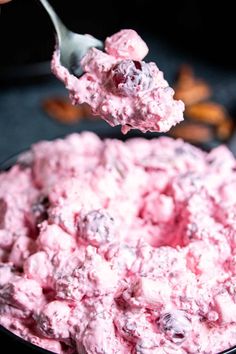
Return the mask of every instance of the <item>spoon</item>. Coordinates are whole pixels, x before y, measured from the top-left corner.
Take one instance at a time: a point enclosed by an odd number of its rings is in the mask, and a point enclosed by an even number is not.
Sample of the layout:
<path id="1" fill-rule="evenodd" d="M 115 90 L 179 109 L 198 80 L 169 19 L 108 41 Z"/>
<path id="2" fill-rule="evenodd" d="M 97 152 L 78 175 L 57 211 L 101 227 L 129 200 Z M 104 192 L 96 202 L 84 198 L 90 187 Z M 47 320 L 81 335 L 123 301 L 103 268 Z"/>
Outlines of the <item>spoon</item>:
<path id="1" fill-rule="evenodd" d="M 88 34 L 83 35 L 75 33 L 67 29 L 58 16 L 52 7 L 47 0 L 39 0 L 44 7 L 51 19 L 55 28 L 57 36 L 57 43 L 60 53 L 60 61 L 63 66 L 68 69 L 70 73 L 78 77 L 82 75 L 83 71 L 80 65 L 80 61 L 90 48 L 94 47 L 102 49 L 104 45 L 103 42 Z"/>

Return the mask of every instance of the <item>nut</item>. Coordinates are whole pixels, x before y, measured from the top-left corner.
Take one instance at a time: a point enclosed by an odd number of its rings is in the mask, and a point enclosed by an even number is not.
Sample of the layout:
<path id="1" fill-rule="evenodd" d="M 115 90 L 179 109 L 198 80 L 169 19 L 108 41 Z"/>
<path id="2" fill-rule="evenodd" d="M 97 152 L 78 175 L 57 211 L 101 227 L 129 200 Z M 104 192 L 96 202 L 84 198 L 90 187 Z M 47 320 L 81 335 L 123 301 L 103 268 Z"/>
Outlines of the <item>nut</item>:
<path id="1" fill-rule="evenodd" d="M 178 138 L 182 138 L 182 139 L 192 143 L 205 143 L 213 139 L 213 133 L 210 127 L 209 126 L 192 123 L 186 122 L 184 123 L 176 126 L 170 130 L 170 135 L 173 137 Z"/>
<path id="2" fill-rule="evenodd" d="M 226 119 L 217 127 L 217 131 L 216 132 L 219 139 L 225 141 L 223 140 L 227 140 L 232 134 L 233 132 L 233 121 L 229 118 L 227 119 Z"/>
<path id="3" fill-rule="evenodd" d="M 212 92 L 210 87 L 204 80 L 196 78 L 194 75 L 192 68 L 184 64 L 180 69 L 178 77 L 176 83 L 174 87 L 175 93 L 175 99 L 179 99 L 183 101 L 186 106 L 200 102 L 207 99 L 211 96 Z"/>
<path id="4" fill-rule="evenodd" d="M 66 98 L 58 97 L 53 97 L 55 98 L 50 98 L 45 100 L 43 103 L 43 108 L 46 112 L 48 115 L 57 120 L 60 122 L 70 124 L 76 123 L 78 121 L 82 118 L 87 117 L 89 113 L 89 112 L 86 105 L 73 106 Z"/>
<path id="5" fill-rule="evenodd" d="M 221 105 L 217 103 L 211 102 L 204 102 L 200 103 L 197 103 L 186 107 L 185 113 L 187 117 L 193 120 L 204 123 L 212 125 L 216 125 L 220 124 L 225 121 L 226 117 L 227 117 L 227 113 L 224 107 Z"/>

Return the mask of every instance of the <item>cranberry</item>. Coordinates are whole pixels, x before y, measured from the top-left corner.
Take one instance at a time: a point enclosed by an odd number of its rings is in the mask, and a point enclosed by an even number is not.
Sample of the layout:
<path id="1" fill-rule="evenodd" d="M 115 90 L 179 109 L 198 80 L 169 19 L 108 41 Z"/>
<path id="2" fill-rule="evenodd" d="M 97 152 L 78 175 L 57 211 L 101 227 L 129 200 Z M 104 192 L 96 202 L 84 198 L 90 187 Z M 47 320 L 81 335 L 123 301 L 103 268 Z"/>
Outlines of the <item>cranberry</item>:
<path id="1" fill-rule="evenodd" d="M 104 209 L 95 210 L 91 211 L 82 218 L 79 222 L 79 236 L 94 246 L 98 246 L 105 243 L 110 242 L 114 239 L 114 231 L 115 233 L 114 224 L 114 220 L 112 216 Z"/>
<path id="2" fill-rule="evenodd" d="M 109 82 L 111 82 L 111 88 L 114 93 L 119 95 L 126 96 L 134 95 L 138 92 L 146 90 L 150 88 L 152 84 L 153 80 L 152 66 L 143 62 L 135 61 L 127 59 L 128 60 L 123 60 L 114 66 L 111 70 L 109 74 Z"/>
<path id="3" fill-rule="evenodd" d="M 49 207 L 49 200 L 47 196 L 41 196 L 35 204 L 33 204 L 32 209 L 36 222 L 36 224 L 42 223 L 43 221 L 48 219 L 48 214 L 47 210 Z"/>
<path id="4" fill-rule="evenodd" d="M 172 342 L 176 343 L 180 343 L 184 341 L 186 339 L 188 332 L 192 329 L 190 320 L 187 317 L 184 311 L 179 310 L 175 310 L 164 314 L 160 317 L 159 322 L 160 328 Z"/>

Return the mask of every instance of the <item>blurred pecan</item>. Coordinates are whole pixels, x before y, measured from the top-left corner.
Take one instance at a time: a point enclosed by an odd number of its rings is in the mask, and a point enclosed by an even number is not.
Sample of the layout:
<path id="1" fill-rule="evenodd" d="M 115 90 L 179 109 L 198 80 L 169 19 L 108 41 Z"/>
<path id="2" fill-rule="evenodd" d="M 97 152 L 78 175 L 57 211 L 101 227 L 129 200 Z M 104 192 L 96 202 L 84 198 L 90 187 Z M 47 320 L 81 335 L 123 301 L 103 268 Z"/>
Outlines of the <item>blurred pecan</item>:
<path id="1" fill-rule="evenodd" d="M 89 118 L 94 119 L 95 117 L 93 113 L 92 112 L 91 107 L 86 103 L 84 103 L 79 106 L 80 107 L 83 109 L 83 115 L 85 118 Z"/>
<path id="2" fill-rule="evenodd" d="M 228 118 L 229 119 L 225 119 L 220 125 L 219 124 L 216 131 L 218 139 L 223 140 L 221 141 L 227 140 L 231 136 L 233 132 L 234 126 L 232 119 Z"/>
<path id="3" fill-rule="evenodd" d="M 180 68 L 177 74 L 176 81 L 176 82 L 178 85 L 178 87 L 182 87 L 184 88 L 188 86 L 189 87 L 191 87 L 195 81 L 196 80 L 192 67 L 186 64 L 183 64 Z"/>
<path id="4" fill-rule="evenodd" d="M 189 118 L 196 121 L 212 125 L 217 125 L 223 122 L 224 122 L 228 115 L 226 109 L 221 105 L 217 103 L 211 102 L 204 102 L 200 103 L 197 103 L 186 107 L 185 111 L 185 115 Z"/>
<path id="5" fill-rule="evenodd" d="M 173 137 L 177 138 L 181 138 L 191 143 L 205 143 L 210 141 L 213 137 L 213 133 L 210 127 L 209 126 L 192 123 L 186 122 L 185 123 L 178 125 L 174 127 L 170 130 L 170 135 Z"/>
<path id="6" fill-rule="evenodd" d="M 57 120 L 63 123 L 68 123 L 66 124 L 75 123 L 81 119 L 87 117 L 90 113 L 85 105 L 73 106 L 68 99 L 61 97 L 55 97 L 44 100 L 43 104 L 43 108 L 48 115 Z"/>
<path id="7" fill-rule="evenodd" d="M 212 95 L 212 91 L 210 87 L 204 80 L 196 78 L 193 71 L 191 67 L 186 65 L 182 65 L 180 69 L 176 82 L 174 86 L 175 94 L 175 99 L 180 99 L 184 102 L 186 106 L 208 99 Z"/>

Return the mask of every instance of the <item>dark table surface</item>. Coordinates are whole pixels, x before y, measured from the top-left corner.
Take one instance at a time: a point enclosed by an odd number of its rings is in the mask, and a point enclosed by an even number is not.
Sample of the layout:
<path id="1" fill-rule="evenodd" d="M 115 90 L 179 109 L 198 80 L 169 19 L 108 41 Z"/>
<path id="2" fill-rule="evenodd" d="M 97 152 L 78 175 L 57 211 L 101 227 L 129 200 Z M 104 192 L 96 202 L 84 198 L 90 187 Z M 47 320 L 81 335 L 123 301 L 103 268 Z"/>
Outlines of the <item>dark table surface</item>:
<path id="1" fill-rule="evenodd" d="M 115 136 L 120 129 L 114 129 L 104 122 L 100 120 L 95 120 L 91 121 L 85 120 L 73 125 L 65 125 L 49 118 L 42 108 L 42 101 L 46 98 L 60 95 L 64 97 L 67 96 L 67 92 L 61 83 L 51 75 L 49 75 L 38 80 L 25 84 L 13 80 L 11 85 L 6 85 L 2 84 L 0 87 L 0 162 L 11 155 L 27 148 L 33 143 L 42 139 L 50 139 L 77 131 L 86 130 L 86 129 L 109 135 Z M 183 63 L 187 63 L 192 64 L 196 71 L 196 75 L 205 79 L 212 85 L 214 93 L 214 100 L 223 104 L 230 110 L 234 110 L 236 106 L 236 72 L 226 68 L 215 67 L 207 63 L 197 61 L 189 55 L 172 48 L 165 43 L 158 40 L 148 33 L 141 33 L 151 49 L 147 59 L 155 61 L 160 69 L 164 71 L 166 79 L 172 84 L 176 73 L 179 67 Z M 236 135 L 229 143 L 230 148 L 236 153 Z M 49 64 L 48 65 L 48 71 L 50 71 Z"/>

